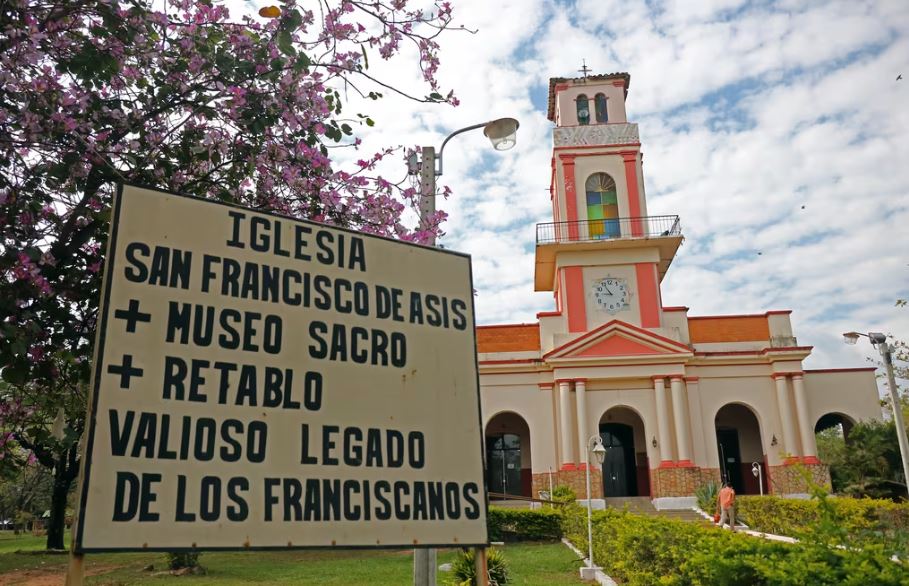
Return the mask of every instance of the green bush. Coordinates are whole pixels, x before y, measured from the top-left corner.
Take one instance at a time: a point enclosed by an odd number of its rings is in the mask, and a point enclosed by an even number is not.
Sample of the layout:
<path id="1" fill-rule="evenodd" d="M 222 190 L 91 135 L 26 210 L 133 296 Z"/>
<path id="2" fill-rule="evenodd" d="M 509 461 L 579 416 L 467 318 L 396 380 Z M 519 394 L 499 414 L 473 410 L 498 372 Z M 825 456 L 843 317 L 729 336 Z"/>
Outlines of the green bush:
<path id="1" fill-rule="evenodd" d="M 741 496 L 736 499 L 737 515 L 754 530 L 808 539 L 824 516 L 824 506 L 829 507 L 832 520 L 845 534 L 845 544 L 864 543 L 882 541 L 893 548 L 893 553 L 906 557 L 909 553 L 906 543 L 909 539 L 909 504 L 898 504 L 888 500 L 876 499 L 858 499 L 846 497 L 831 498 L 823 497 L 809 500 L 789 499 L 772 496 Z"/>
<path id="2" fill-rule="evenodd" d="M 711 481 L 706 484 L 701 486 L 696 489 L 695 494 L 697 501 L 697 506 L 706 513 L 711 514 L 716 510 L 718 497 L 719 487 L 717 483 Z"/>
<path id="3" fill-rule="evenodd" d="M 561 516 L 553 509 L 540 509 L 536 510 L 489 508 L 487 520 L 490 541 L 550 541 L 560 539 L 562 534 L 560 524 Z"/>
<path id="4" fill-rule="evenodd" d="M 457 586 L 473 586 L 477 584 L 476 578 L 475 549 L 470 549 L 466 551 L 462 550 L 452 564 L 452 571 L 454 578 L 453 584 Z M 499 586 L 507 584 L 509 580 L 509 573 L 506 560 L 502 552 L 494 548 L 488 548 L 487 553 L 487 567 L 490 586 Z"/>
<path id="5" fill-rule="evenodd" d="M 909 583 L 909 569 L 891 560 L 880 544 L 861 550 L 850 550 L 838 548 L 823 540 L 792 544 L 764 540 L 703 525 L 670 519 L 637 515 L 623 511 L 608 510 L 594 512 L 593 542 L 595 562 L 603 567 L 605 572 L 624 585 L 749 585 L 764 586 L 866 584 L 885 586 Z M 586 511 L 576 506 L 561 508 L 564 534 L 583 552 L 587 547 Z"/>
<path id="6" fill-rule="evenodd" d="M 185 568 L 199 568 L 199 558 L 200 554 L 197 552 L 166 552 L 167 567 L 172 570 L 177 570 Z"/>
<path id="7" fill-rule="evenodd" d="M 552 489 L 551 500 L 558 502 L 573 502 L 577 499 L 576 494 L 570 486 L 566 485 L 558 485 Z"/>

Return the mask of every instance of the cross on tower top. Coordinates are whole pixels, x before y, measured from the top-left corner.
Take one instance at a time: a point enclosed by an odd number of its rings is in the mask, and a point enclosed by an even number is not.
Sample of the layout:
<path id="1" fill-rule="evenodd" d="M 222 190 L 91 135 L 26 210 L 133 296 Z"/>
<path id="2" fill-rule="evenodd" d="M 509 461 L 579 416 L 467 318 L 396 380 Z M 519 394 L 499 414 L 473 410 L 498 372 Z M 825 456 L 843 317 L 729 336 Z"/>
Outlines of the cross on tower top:
<path id="1" fill-rule="evenodd" d="M 588 77 L 588 73 L 592 71 L 592 70 L 587 67 L 586 64 L 586 59 L 582 59 L 582 68 L 578 70 L 578 71 L 582 73 L 585 79 Z"/>

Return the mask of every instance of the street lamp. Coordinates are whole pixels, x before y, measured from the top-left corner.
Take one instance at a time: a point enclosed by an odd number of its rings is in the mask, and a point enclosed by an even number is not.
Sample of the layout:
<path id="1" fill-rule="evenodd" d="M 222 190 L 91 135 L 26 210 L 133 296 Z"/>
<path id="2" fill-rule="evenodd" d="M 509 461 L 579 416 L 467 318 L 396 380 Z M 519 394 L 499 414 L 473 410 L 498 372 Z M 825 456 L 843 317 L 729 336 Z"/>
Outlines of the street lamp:
<path id="1" fill-rule="evenodd" d="M 883 359 L 887 374 L 892 409 L 901 455 L 905 482 L 909 491 L 909 446 L 901 407 L 899 402 L 893 365 L 892 348 L 887 342 L 886 334 L 874 332 L 866 334 L 855 332 L 848 332 L 843 334 L 845 343 L 852 345 L 856 344 L 860 336 L 867 337 L 878 350 Z"/>
<path id="2" fill-rule="evenodd" d="M 601 466 L 605 458 L 606 450 L 599 435 L 594 435 L 588 439 L 586 446 L 586 463 L 585 467 L 586 473 L 587 520 L 588 538 L 588 563 L 587 567 L 581 569 L 581 579 L 595 579 L 594 575 L 597 568 L 594 564 L 592 537 L 592 514 L 590 473 L 591 453 L 592 452 L 596 461 L 597 466 Z"/>
<path id="3" fill-rule="evenodd" d="M 760 495 L 763 496 L 763 491 L 762 472 L 760 464 L 757 462 L 752 462 L 752 474 L 758 479 L 759 485 Z"/>
<path id="4" fill-rule="evenodd" d="M 508 150 L 514 147 L 516 143 L 516 134 L 520 123 L 514 118 L 501 118 L 494 120 L 469 126 L 454 131 L 445 138 L 437 154 L 435 147 L 422 147 L 420 154 L 414 153 L 408 158 L 408 173 L 420 175 L 420 225 L 422 229 L 428 229 L 431 216 L 435 213 L 436 208 L 435 203 L 436 177 L 443 175 L 443 155 L 445 146 L 453 137 L 468 131 L 483 128 L 484 134 L 490 141 L 494 149 L 498 151 Z M 435 246 L 435 235 L 433 234 L 428 242 L 429 245 Z"/>
<path id="5" fill-rule="evenodd" d="M 435 147 L 422 147 L 419 155 L 415 152 L 408 157 L 408 174 L 420 176 L 420 227 L 425 230 L 429 228 L 429 222 L 436 209 L 435 202 L 436 178 L 443 173 L 443 154 L 445 146 L 455 136 L 471 130 L 483 128 L 484 133 L 491 142 L 494 149 L 500 151 L 508 150 L 516 145 L 516 133 L 520 123 L 512 118 L 502 118 L 458 129 L 447 136 L 442 143 L 437 156 Z M 413 577 L 415 586 L 436 586 L 436 565 L 437 555 L 435 549 L 414 549 L 414 570 Z M 436 246 L 436 237 L 434 231 L 426 243 L 431 246 Z"/>

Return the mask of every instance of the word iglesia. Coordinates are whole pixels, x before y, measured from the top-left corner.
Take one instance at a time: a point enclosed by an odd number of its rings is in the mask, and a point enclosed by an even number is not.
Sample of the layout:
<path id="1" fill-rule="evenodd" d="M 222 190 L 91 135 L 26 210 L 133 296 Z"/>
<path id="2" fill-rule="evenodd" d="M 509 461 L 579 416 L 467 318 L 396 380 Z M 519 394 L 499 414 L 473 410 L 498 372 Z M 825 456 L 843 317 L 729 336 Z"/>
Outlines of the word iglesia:
<path id="1" fill-rule="evenodd" d="M 467 542 L 485 539 L 485 498 L 478 428 L 474 455 L 466 457 L 453 452 L 441 425 L 426 415 L 448 402 L 477 427 L 479 422 L 473 343 L 473 314 L 468 265 L 455 256 L 465 281 L 446 283 L 437 251 L 193 199 L 124 188 L 112 236 L 112 261 L 106 268 L 107 305 L 99 347 L 103 360 L 96 366 L 87 483 L 101 488 L 82 494 L 89 520 L 77 529 L 78 548 L 105 551 L 136 548 L 111 536 L 141 532 L 143 547 L 185 538 L 195 547 L 236 547 L 255 532 L 271 546 L 345 545 Z M 455 387 L 440 393 L 433 369 L 448 371 Z M 337 523 L 368 522 L 370 530 L 353 537 Z M 301 540 L 297 525 L 316 522 L 321 529 Z M 456 537 L 438 537 L 443 523 L 459 523 Z M 443 348 L 457 348 L 455 365 L 441 363 Z M 442 463 L 459 460 L 468 474 L 451 474 Z M 98 527 L 98 538 L 85 532 L 85 526 Z M 404 400 L 415 412 L 399 411 Z"/>

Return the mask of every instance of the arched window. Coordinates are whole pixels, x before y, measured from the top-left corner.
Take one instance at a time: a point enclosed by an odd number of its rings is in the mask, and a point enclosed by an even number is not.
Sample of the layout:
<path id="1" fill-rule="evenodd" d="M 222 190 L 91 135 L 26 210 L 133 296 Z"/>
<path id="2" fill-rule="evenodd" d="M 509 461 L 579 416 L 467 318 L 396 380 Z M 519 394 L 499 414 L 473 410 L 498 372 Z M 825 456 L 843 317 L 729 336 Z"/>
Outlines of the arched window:
<path id="1" fill-rule="evenodd" d="M 585 184 L 586 198 L 590 237 L 600 239 L 620 237 L 619 214 L 617 196 L 616 183 L 610 175 L 601 172 L 590 175 Z"/>
<path id="2" fill-rule="evenodd" d="M 604 123 L 608 122 L 607 107 L 607 101 L 605 95 L 599 92 L 595 97 L 595 110 L 596 122 L 600 123 Z"/>
<path id="3" fill-rule="evenodd" d="M 590 121 L 589 100 L 585 94 L 580 94 L 577 98 L 576 104 L 578 121 L 580 125 L 588 125 Z"/>

